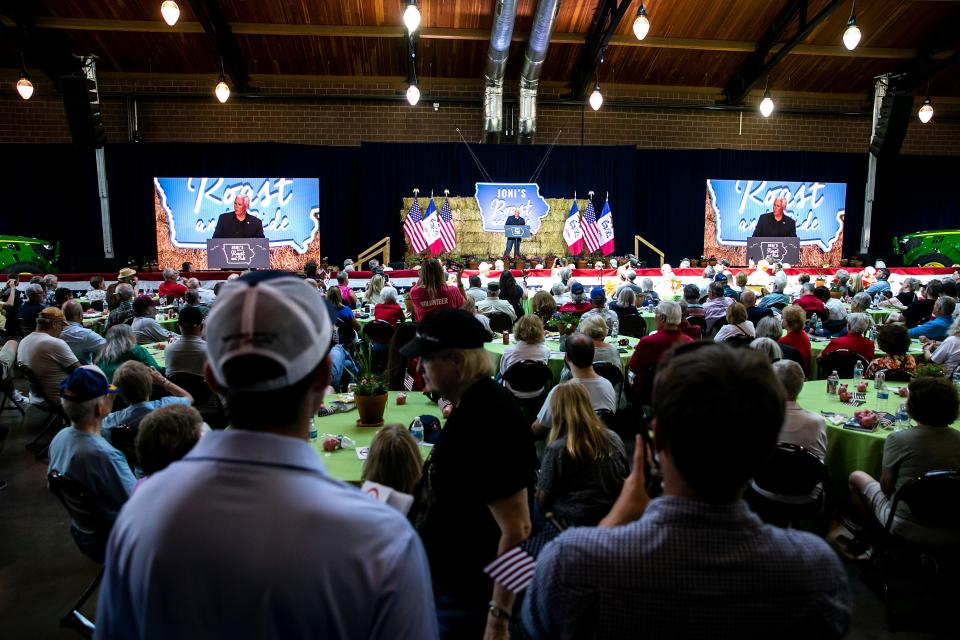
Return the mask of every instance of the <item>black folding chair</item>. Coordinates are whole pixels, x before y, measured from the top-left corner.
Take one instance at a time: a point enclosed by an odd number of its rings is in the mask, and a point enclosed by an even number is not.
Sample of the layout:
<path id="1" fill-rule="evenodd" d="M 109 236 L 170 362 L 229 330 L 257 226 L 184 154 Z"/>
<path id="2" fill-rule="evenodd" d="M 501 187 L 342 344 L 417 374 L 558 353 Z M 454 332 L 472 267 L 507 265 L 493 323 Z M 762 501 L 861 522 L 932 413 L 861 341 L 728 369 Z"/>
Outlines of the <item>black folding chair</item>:
<path id="1" fill-rule="evenodd" d="M 595 361 L 592 366 L 596 374 L 610 381 L 618 397 L 621 390 L 624 379 L 622 368 L 617 366 L 610 362 L 606 361 Z"/>
<path id="2" fill-rule="evenodd" d="M 74 628 L 85 637 L 91 637 L 95 628 L 94 623 L 81 612 L 81 608 L 95 591 L 103 577 L 103 563 L 110 526 L 99 513 L 94 495 L 77 482 L 53 470 L 48 476 L 48 488 L 60 501 L 68 512 L 71 522 L 71 534 L 81 552 L 96 563 L 101 564 L 101 568 L 94 579 L 85 589 L 80 597 L 60 620 L 60 626 Z"/>
<path id="3" fill-rule="evenodd" d="M 730 337 L 723 341 L 726 344 L 735 347 L 749 347 L 752 342 L 753 342 L 754 338 L 748 335 L 736 335 Z"/>
<path id="4" fill-rule="evenodd" d="M 625 315 L 619 317 L 619 335 L 637 338 L 641 338 L 647 335 L 647 325 L 645 320 L 642 316 L 636 315 Z"/>
<path id="5" fill-rule="evenodd" d="M 841 379 L 845 379 L 852 378 L 855 365 L 858 361 L 863 365 L 864 371 L 869 365 L 869 361 L 861 355 L 853 351 L 845 349 L 839 349 L 821 356 L 818 361 L 819 365 L 819 372 L 822 379 L 826 379 L 835 369 Z"/>
<path id="6" fill-rule="evenodd" d="M 960 469 L 930 470 L 922 476 L 909 480 L 896 491 L 891 502 L 890 514 L 884 526 L 885 536 L 878 542 L 881 574 L 886 602 L 888 628 L 893 631 L 905 628 L 900 614 L 903 610 L 913 612 L 918 627 L 929 627 L 932 619 L 941 616 L 945 627 L 955 629 L 955 619 L 950 613 L 960 591 L 955 577 L 960 569 L 960 540 L 955 540 L 953 544 L 937 546 L 918 544 L 894 533 L 895 515 L 901 503 L 908 506 L 914 522 L 927 527 L 960 527 Z"/>
<path id="7" fill-rule="evenodd" d="M 546 364 L 538 361 L 524 360 L 513 364 L 503 373 L 503 381 L 509 384 L 509 389 L 516 393 L 532 393 L 540 391 L 537 395 L 531 398 L 516 398 L 525 418 L 532 422 L 541 408 L 545 398 L 553 382 L 553 373 Z"/>
<path id="8" fill-rule="evenodd" d="M 493 312 L 495 313 L 486 314 L 490 322 L 490 329 L 495 334 L 500 334 L 505 331 L 511 331 L 514 322 L 508 314 L 501 312 Z"/>
<path id="9" fill-rule="evenodd" d="M 802 520 L 818 519 L 824 514 L 825 494 L 828 477 L 828 470 L 824 462 L 811 452 L 800 445 L 780 441 L 776 446 L 767 461 L 748 486 L 745 498 L 755 512 L 766 522 L 783 527 L 793 525 Z M 782 500 L 771 498 L 757 491 L 758 487 L 765 492 L 786 498 Z M 819 486 L 820 492 L 816 498 L 810 497 Z"/>
<path id="10" fill-rule="evenodd" d="M 897 382 L 906 382 L 908 383 L 913 380 L 913 376 L 907 371 L 903 369 L 884 369 L 880 371 L 885 374 L 884 375 L 886 381 Z"/>
<path id="11" fill-rule="evenodd" d="M 39 380 L 29 367 L 21 361 L 17 361 L 15 365 L 18 373 L 27 380 L 32 392 L 42 399 L 43 404 L 30 405 L 45 413 L 48 417 L 41 431 L 26 445 L 27 449 L 34 453 L 37 460 L 45 459 L 49 447 L 50 441 L 41 446 L 41 440 L 49 431 L 54 433 L 69 422 L 59 402 L 55 402 L 47 396 Z"/>
<path id="12" fill-rule="evenodd" d="M 701 331 L 701 336 L 707 336 L 707 324 L 706 319 L 702 316 L 688 316 L 686 319 L 689 324 L 700 327 Z"/>
<path id="13" fill-rule="evenodd" d="M 382 320 L 374 320 L 364 325 L 362 330 L 363 336 L 369 347 L 373 344 L 389 345 L 395 333 L 396 327 L 387 322 Z M 380 372 L 384 371 L 387 365 L 388 350 L 384 349 L 375 350 L 370 347 L 371 362 L 375 371 Z"/>
<path id="14" fill-rule="evenodd" d="M 709 330 L 706 334 L 702 334 L 707 338 L 712 339 L 716 336 L 720 329 L 722 327 L 728 324 L 725 317 L 715 319 Z"/>
<path id="15" fill-rule="evenodd" d="M 110 441 L 113 447 L 123 453 L 132 472 L 135 473 L 139 463 L 135 444 L 137 436 L 139 432 L 139 425 L 133 425 L 124 423 L 116 426 L 110 430 Z"/>

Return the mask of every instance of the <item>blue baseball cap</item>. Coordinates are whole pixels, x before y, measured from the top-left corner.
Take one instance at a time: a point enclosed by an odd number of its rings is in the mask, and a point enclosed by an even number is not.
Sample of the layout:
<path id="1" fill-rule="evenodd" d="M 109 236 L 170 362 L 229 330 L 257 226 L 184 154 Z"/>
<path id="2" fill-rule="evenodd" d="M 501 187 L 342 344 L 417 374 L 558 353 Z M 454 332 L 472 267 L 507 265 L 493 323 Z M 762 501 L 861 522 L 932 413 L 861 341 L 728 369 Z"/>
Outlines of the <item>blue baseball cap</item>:
<path id="1" fill-rule="evenodd" d="M 576 295 L 580 295 L 584 293 L 584 288 L 581 283 L 575 282 L 571 287 L 571 293 Z"/>
<path id="2" fill-rule="evenodd" d="M 718 282 L 724 282 L 728 280 L 727 276 L 726 275 L 722 273 L 718 273 L 715 277 L 715 281 Z"/>
<path id="3" fill-rule="evenodd" d="M 441 432 L 441 427 L 440 420 L 434 416 L 430 415 L 420 415 L 419 418 L 423 427 L 423 434 L 424 442 L 428 444 L 436 444 Z M 408 429 L 412 426 L 414 421 L 412 420 Z"/>
<path id="4" fill-rule="evenodd" d="M 76 369 L 65 379 L 60 384 L 61 398 L 74 402 L 83 402 L 106 395 L 117 393 L 117 387 L 109 383 L 104 373 L 95 365 L 86 365 Z"/>
<path id="5" fill-rule="evenodd" d="M 591 300 L 605 300 L 606 298 L 605 291 L 603 287 L 599 286 L 595 286 L 591 291 Z"/>

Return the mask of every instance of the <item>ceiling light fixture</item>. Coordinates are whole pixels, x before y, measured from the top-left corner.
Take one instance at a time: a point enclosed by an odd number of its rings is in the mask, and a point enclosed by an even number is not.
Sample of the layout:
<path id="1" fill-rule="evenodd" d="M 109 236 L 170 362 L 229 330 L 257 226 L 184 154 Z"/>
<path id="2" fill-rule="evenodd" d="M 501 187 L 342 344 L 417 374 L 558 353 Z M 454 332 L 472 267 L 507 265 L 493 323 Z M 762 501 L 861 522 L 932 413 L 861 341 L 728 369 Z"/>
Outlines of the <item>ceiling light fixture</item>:
<path id="1" fill-rule="evenodd" d="M 851 7 L 851 12 L 847 22 L 848 26 L 843 35 L 843 42 L 845 47 L 851 51 L 855 49 L 861 40 L 862 35 L 860 30 L 857 25 L 855 14 L 855 0 L 852 0 Z"/>
<path id="2" fill-rule="evenodd" d="M 403 15 L 403 21 L 409 33 L 412 34 L 416 31 L 420 24 L 421 20 L 421 14 L 415 0 L 408 0 L 408 4 Z"/>
<path id="3" fill-rule="evenodd" d="M 638 11 L 637 16 L 633 24 L 633 31 L 636 38 L 642 41 L 648 33 L 650 28 L 650 23 L 647 17 L 643 0 L 642 0 Z"/>
<path id="4" fill-rule="evenodd" d="M 409 85 L 406 92 L 406 96 L 408 103 L 412 106 L 416 106 L 420 100 L 421 94 L 416 82 L 416 80 L 412 80 Z"/>
<path id="5" fill-rule="evenodd" d="M 160 10 L 163 18 L 167 25 L 173 27 L 177 22 L 180 15 L 180 9 L 177 3 L 173 0 L 164 0 L 161 5 Z"/>
<path id="6" fill-rule="evenodd" d="M 15 88 L 23 100 L 29 100 L 34 92 L 34 87 L 26 70 L 23 54 L 21 52 L 21 58 L 22 68 Z"/>
<path id="7" fill-rule="evenodd" d="M 935 113 L 931 103 L 931 99 L 928 95 L 924 100 L 923 104 L 918 112 L 918 117 L 923 124 L 929 123 Z"/>
<path id="8" fill-rule="evenodd" d="M 229 98 L 231 92 L 229 87 L 225 80 L 223 61 L 221 57 L 221 73 L 219 76 L 217 85 L 215 87 L 215 94 L 217 98 L 221 103 L 225 103 Z"/>
<path id="9" fill-rule="evenodd" d="M 761 114 L 764 118 L 768 118 L 774 110 L 775 106 L 774 102 L 771 97 L 769 89 L 769 77 L 768 77 L 762 101 L 760 102 L 759 109 Z"/>

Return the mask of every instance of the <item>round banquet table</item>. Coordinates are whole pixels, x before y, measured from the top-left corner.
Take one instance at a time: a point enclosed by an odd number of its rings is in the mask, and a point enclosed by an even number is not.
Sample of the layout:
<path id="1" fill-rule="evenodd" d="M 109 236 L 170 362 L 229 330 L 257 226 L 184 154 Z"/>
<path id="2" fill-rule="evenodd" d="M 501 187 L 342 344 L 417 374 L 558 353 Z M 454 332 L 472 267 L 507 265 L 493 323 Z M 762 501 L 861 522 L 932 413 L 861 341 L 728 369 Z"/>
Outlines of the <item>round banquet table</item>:
<path id="1" fill-rule="evenodd" d="M 164 348 L 169 343 L 160 342 L 144 345 L 142 345 L 154 359 L 160 367 L 165 367 L 165 353 Z"/>
<path id="2" fill-rule="evenodd" d="M 837 503 L 848 503 L 848 476 L 854 470 L 864 470 L 876 479 L 880 478 L 884 440 L 894 430 L 879 427 L 873 432 L 864 432 L 846 429 L 827 420 L 827 446 L 826 463 L 830 473 L 830 499 Z M 799 406 L 816 414 L 825 411 L 842 414 L 851 419 L 855 411 L 863 409 L 877 410 L 876 392 L 873 383 L 869 381 L 864 404 L 858 407 L 842 404 L 837 395 L 826 395 L 826 381 L 809 381 L 804 386 L 797 400 Z M 891 391 L 885 411 L 894 415 L 900 403 L 907 401 L 894 393 L 896 389 L 906 385 L 906 383 L 887 382 L 887 386 Z M 854 380 L 840 380 L 841 384 L 848 384 L 849 390 L 854 391 Z M 956 421 L 951 428 L 960 429 L 960 421 Z"/>
<path id="3" fill-rule="evenodd" d="M 826 347 L 830 343 L 830 338 L 811 338 L 811 369 L 810 374 L 811 380 L 817 380 L 826 377 L 831 372 L 820 372 L 817 360 Z M 908 354 L 912 355 L 918 363 L 926 361 L 922 346 L 918 340 L 913 339 L 908 350 Z M 881 357 L 887 354 L 877 347 L 875 350 L 875 357 Z"/>
<path id="4" fill-rule="evenodd" d="M 102 335 L 104 334 L 104 329 L 108 315 L 99 315 L 97 316 L 85 316 L 82 321 L 84 327 L 93 330 Z M 177 317 L 166 319 L 158 323 L 164 329 L 172 332 L 176 332 L 177 324 Z"/>
<path id="5" fill-rule="evenodd" d="M 322 442 L 323 434 L 346 435 L 355 442 L 357 447 L 368 447 L 379 427 L 357 427 L 356 422 L 359 418 L 358 410 L 354 409 L 344 413 L 338 413 L 314 419 L 318 434 L 318 438 L 310 443 L 321 458 L 327 471 L 331 476 L 340 480 L 356 484 L 360 483 L 364 460 L 359 459 L 354 449 L 342 449 L 331 453 L 323 451 Z M 385 408 L 384 424 L 399 423 L 408 427 L 415 417 L 422 415 L 432 415 L 443 421 L 439 407 L 420 392 L 408 392 L 406 405 L 400 406 L 396 404 L 397 392 L 391 391 Z M 430 450 L 430 445 L 421 445 L 421 455 L 425 460 Z M 337 394 L 325 398 L 326 406 L 338 399 Z"/>
<path id="6" fill-rule="evenodd" d="M 559 382 L 561 373 L 564 367 L 565 354 L 559 351 L 559 338 L 555 336 L 548 336 L 545 341 L 546 346 L 550 349 L 550 357 L 547 364 L 553 374 L 555 384 Z M 622 364 L 625 370 L 635 347 L 639 339 L 620 336 L 615 338 L 609 337 L 604 341 L 609 344 L 614 345 L 621 339 L 625 339 L 629 342 L 628 346 L 622 347 L 618 346 Z M 499 372 L 500 361 L 506 347 L 498 337 L 494 342 L 487 343 L 485 347 L 491 358 L 495 372 Z M 510 336 L 511 344 L 516 344 L 514 337 Z"/>

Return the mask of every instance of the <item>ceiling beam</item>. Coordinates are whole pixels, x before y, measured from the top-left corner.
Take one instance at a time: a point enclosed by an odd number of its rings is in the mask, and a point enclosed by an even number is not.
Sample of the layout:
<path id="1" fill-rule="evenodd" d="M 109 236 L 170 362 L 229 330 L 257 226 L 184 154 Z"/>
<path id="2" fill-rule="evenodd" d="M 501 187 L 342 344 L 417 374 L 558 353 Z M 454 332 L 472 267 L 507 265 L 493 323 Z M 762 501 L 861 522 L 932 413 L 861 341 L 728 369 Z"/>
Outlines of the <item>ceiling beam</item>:
<path id="1" fill-rule="evenodd" d="M 618 5 L 617 0 L 602 0 L 598 5 L 594 14 L 590 30 L 582 47 L 571 79 L 572 95 L 574 100 L 582 99 L 594 74 L 602 60 L 604 52 L 611 38 L 618 27 L 630 4 L 631 0 L 620 0 Z"/>
<path id="2" fill-rule="evenodd" d="M 726 102 L 733 105 L 741 103 L 751 89 L 779 63 L 791 50 L 802 42 L 814 29 L 843 4 L 847 0 L 830 0 L 824 8 L 813 17 L 808 19 L 807 10 L 807 0 L 791 0 L 777 16 L 757 43 L 756 49 L 731 76 L 725 87 Z M 780 44 L 779 48 L 774 52 L 774 46 L 780 42 L 789 27 L 796 23 L 796 33 Z"/>
<path id="3" fill-rule="evenodd" d="M 407 30 L 401 25 L 389 26 L 318 25 L 261 23 L 228 23 L 234 35 L 379 38 L 404 38 Z M 106 20 L 82 18 L 37 17 L 33 21 L 34 28 L 50 30 L 147 33 L 203 34 L 204 30 L 200 23 L 180 20 L 174 27 L 169 27 L 160 20 Z M 618 46 L 744 53 L 754 53 L 758 45 L 749 41 L 721 40 L 649 36 L 640 42 L 632 35 L 612 35 L 607 46 Z M 798 44 L 788 51 L 788 55 L 801 55 L 858 58 L 897 59 L 908 60 L 916 57 L 920 53 L 916 49 L 895 48 L 859 47 L 850 53 L 840 43 L 835 46 Z M 429 27 L 421 27 L 418 32 L 420 38 L 427 39 L 473 41 L 489 41 L 489 30 Z M 578 33 L 553 33 L 551 43 L 566 44 L 585 44 L 586 35 Z M 513 41 L 526 42 L 529 34 L 514 30 Z M 954 51 L 942 51 L 935 54 L 934 59 L 946 59 Z M 7 26 L 15 26 L 14 22 L 6 17 L 0 17 L 0 22 Z M 770 53 L 778 53 L 783 45 L 775 44 L 770 49 Z"/>
<path id="4" fill-rule="evenodd" d="M 249 74 L 239 44 L 232 31 L 231 27 L 223 13 L 219 0 L 189 0 L 190 5 L 200 24 L 213 43 L 222 65 L 232 81 L 234 91 L 241 93 L 247 92 L 249 88 Z"/>

